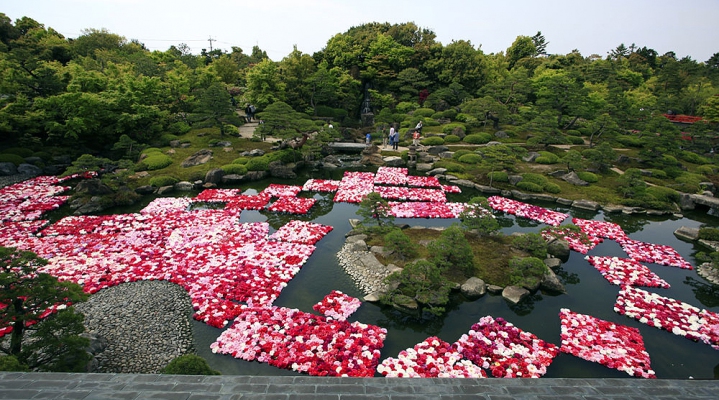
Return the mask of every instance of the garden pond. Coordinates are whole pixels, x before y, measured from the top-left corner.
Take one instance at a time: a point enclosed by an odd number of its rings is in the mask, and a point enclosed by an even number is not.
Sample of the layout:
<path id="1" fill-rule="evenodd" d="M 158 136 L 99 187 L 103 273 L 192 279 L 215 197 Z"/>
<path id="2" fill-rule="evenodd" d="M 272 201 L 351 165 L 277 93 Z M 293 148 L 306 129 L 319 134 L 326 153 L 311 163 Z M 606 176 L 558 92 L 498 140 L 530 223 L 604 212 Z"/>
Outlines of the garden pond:
<path id="1" fill-rule="evenodd" d="M 485 316 L 500 317 L 550 343 L 560 344 L 560 308 L 639 329 L 657 378 L 690 379 L 719 379 L 719 352 L 706 344 L 692 341 L 616 313 L 613 309 L 620 288 L 611 284 L 585 260 L 585 255 L 573 251 L 569 258 L 556 272 L 566 289 L 566 293 L 557 295 L 537 292 L 514 306 L 498 295 L 487 294 L 477 300 L 467 301 L 458 294 L 444 316 L 419 319 L 380 304 L 364 303 L 348 320 L 385 327 L 388 332 L 379 358 L 396 357 L 400 351 L 410 348 L 431 336 L 436 336 L 451 343 L 467 332 L 471 326 Z M 312 307 L 334 289 L 361 299 L 365 296 L 340 266 L 336 255 L 345 242 L 345 236 L 351 229 L 348 219 L 357 218 L 358 204 L 333 202 L 334 193 L 302 193 L 317 200 L 308 215 L 292 215 L 250 210 L 242 211 L 240 222 L 268 222 L 271 233 L 293 219 L 333 226 L 333 230 L 317 243 L 317 249 L 273 304 L 313 313 Z M 535 203 L 542 207 L 566 213 L 573 217 L 618 223 L 631 239 L 671 246 L 686 260 L 696 266 L 696 252 L 705 251 L 700 245 L 679 240 L 673 233 L 679 227 L 717 226 L 718 218 L 702 212 L 687 212 L 683 217 L 612 214 L 575 209 L 553 203 Z M 655 273 L 671 285 L 670 289 L 642 288 L 651 292 L 719 313 L 719 286 L 713 286 L 697 275 L 696 271 L 653 264 L 645 264 Z M 212 352 L 210 346 L 224 330 L 193 320 L 194 337 L 198 354 L 208 360 L 211 367 L 227 375 L 297 375 L 293 371 L 276 368 L 263 363 L 245 361 Z M 560 352 L 548 369 L 545 377 L 629 377 L 625 373 Z M 547 225 L 496 211 L 504 234 L 515 232 L 538 232 Z M 410 219 L 396 218 L 395 223 L 426 227 L 447 226 L 457 223 L 458 219 Z M 591 251 L 587 255 L 627 257 L 616 241 L 606 240 Z M 326 179 L 341 179 L 341 171 L 321 172 L 295 180 L 282 180 L 273 182 L 300 186 L 309 178 Z M 240 185 L 244 194 L 256 194 L 272 183 L 267 180 Z M 463 194 L 447 194 L 448 201 L 463 202 L 481 193 L 462 187 Z M 109 210 L 113 213 L 137 212 L 153 198 L 147 196 L 142 203 L 126 208 Z M 194 192 L 181 195 L 194 197 Z"/>

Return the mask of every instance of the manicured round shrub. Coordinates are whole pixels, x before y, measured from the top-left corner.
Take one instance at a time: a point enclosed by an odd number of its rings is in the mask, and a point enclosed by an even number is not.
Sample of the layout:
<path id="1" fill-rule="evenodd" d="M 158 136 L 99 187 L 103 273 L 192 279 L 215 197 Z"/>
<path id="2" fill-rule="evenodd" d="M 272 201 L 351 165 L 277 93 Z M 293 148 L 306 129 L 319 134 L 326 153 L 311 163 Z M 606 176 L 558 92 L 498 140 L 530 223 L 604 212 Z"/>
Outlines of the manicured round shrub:
<path id="1" fill-rule="evenodd" d="M 244 157 L 240 157 L 232 161 L 232 164 L 240 164 L 244 165 L 248 163 L 249 159 L 249 158 Z"/>
<path id="2" fill-rule="evenodd" d="M 442 126 L 442 132 L 448 135 L 451 134 L 456 133 L 454 130 L 458 128 L 464 133 L 468 132 L 467 131 L 466 127 L 463 123 L 456 122 L 452 123 L 446 124 Z"/>
<path id="3" fill-rule="evenodd" d="M 179 121 L 172 124 L 168 127 L 168 130 L 174 134 L 181 135 L 186 133 L 190 131 L 191 129 L 190 125 L 185 122 L 181 121 Z"/>
<path id="4" fill-rule="evenodd" d="M 582 137 L 572 136 L 567 136 L 566 138 L 570 144 L 577 145 L 582 145 L 584 144 L 584 140 Z"/>
<path id="5" fill-rule="evenodd" d="M 713 165 L 708 164 L 706 165 L 702 165 L 698 167 L 697 166 L 696 172 L 700 174 L 706 175 L 710 175 L 714 174 L 715 169 Z"/>
<path id="6" fill-rule="evenodd" d="M 559 162 L 559 156 L 553 153 L 546 151 L 541 151 L 539 152 L 540 156 L 534 161 L 539 164 L 555 164 Z"/>
<path id="7" fill-rule="evenodd" d="M 34 157 L 38 157 L 46 161 L 50 160 L 52 157 L 50 153 L 43 151 L 39 151 L 34 153 L 33 154 Z"/>
<path id="8" fill-rule="evenodd" d="M 665 179 L 669 176 L 667 174 L 664 170 L 656 169 L 650 169 L 651 174 L 651 178 L 652 177 L 660 179 Z"/>
<path id="9" fill-rule="evenodd" d="M 646 193 L 650 195 L 659 201 L 667 203 L 671 203 L 678 202 L 680 198 L 679 193 L 675 190 L 670 188 L 659 186 L 650 186 L 646 188 Z"/>
<path id="10" fill-rule="evenodd" d="M 465 166 L 462 164 L 454 161 L 446 160 L 441 160 L 434 163 L 434 167 L 439 168 L 446 168 L 447 172 L 456 173 L 461 173 L 465 171 Z"/>
<path id="11" fill-rule="evenodd" d="M 25 162 L 23 157 L 20 156 L 16 154 L 0 154 L 0 162 L 10 162 L 18 166 L 21 164 Z"/>
<path id="12" fill-rule="evenodd" d="M 509 182 L 509 176 L 507 172 L 503 171 L 494 171 L 487 174 L 488 179 L 490 179 L 495 182 Z"/>
<path id="13" fill-rule="evenodd" d="M 599 179 L 597 175 L 593 173 L 586 171 L 579 171 L 581 172 L 577 172 L 577 176 L 582 180 L 589 183 L 594 183 L 598 182 Z"/>
<path id="14" fill-rule="evenodd" d="M 452 154 L 452 158 L 455 160 L 458 160 L 462 155 L 473 153 L 472 151 L 465 149 L 461 149 L 456 151 Z"/>
<path id="15" fill-rule="evenodd" d="M 267 158 L 263 157 L 251 158 L 247 163 L 246 167 L 248 171 L 266 171 L 270 162 Z"/>
<path id="16" fill-rule="evenodd" d="M 625 135 L 621 135 L 616 138 L 616 141 L 622 145 L 629 147 L 641 147 L 645 144 L 643 139 L 636 136 Z"/>
<path id="17" fill-rule="evenodd" d="M 443 118 L 443 113 L 441 112 L 434 112 L 436 113 L 432 114 L 431 119 L 435 120 Z"/>
<path id="18" fill-rule="evenodd" d="M 149 148 L 143 150 L 141 154 L 143 155 L 147 155 L 148 156 L 154 153 L 163 153 L 161 152 L 163 151 L 158 148 L 153 147 L 149 147 Z"/>
<path id="19" fill-rule="evenodd" d="M 419 108 L 414 111 L 413 116 L 417 117 L 421 117 L 428 118 L 432 116 L 435 112 L 436 111 L 430 108 Z"/>
<path id="20" fill-rule="evenodd" d="M 548 183 L 548 179 L 544 175 L 533 173 L 526 173 L 522 174 L 522 181 L 520 182 L 528 182 L 533 183 L 542 187 L 547 183 Z"/>
<path id="21" fill-rule="evenodd" d="M 561 187 L 555 183 L 549 182 L 543 186 L 544 191 L 555 194 L 561 192 Z"/>
<path id="22" fill-rule="evenodd" d="M 179 179 L 176 178 L 172 176 L 164 175 L 159 175 L 161 176 L 156 176 L 151 178 L 149 182 L 151 186 L 157 187 L 170 186 L 171 186 L 179 182 Z"/>
<path id="23" fill-rule="evenodd" d="M 245 175 L 247 172 L 247 168 L 245 165 L 239 164 L 228 164 L 220 167 L 226 174 L 230 174 Z"/>
<path id="24" fill-rule="evenodd" d="M 580 136 L 583 134 L 578 130 L 568 130 L 566 133 L 571 136 Z"/>
<path id="25" fill-rule="evenodd" d="M 469 153 L 471 154 L 466 154 L 459 157 L 458 161 L 459 161 L 466 164 L 478 164 L 482 162 L 482 158 L 480 155 L 473 153 Z"/>
<path id="26" fill-rule="evenodd" d="M 156 170 L 164 168 L 172 164 L 172 159 L 167 155 L 160 153 L 153 153 L 140 162 L 146 166 L 147 170 Z"/>
<path id="27" fill-rule="evenodd" d="M 169 146 L 171 141 L 180 139 L 179 138 L 179 137 L 173 134 L 162 134 L 160 138 L 160 144 L 163 146 Z"/>
<path id="28" fill-rule="evenodd" d="M 543 186 L 530 182 L 525 182 L 524 180 L 517 183 L 516 187 L 520 189 L 525 191 L 539 193 L 543 191 Z"/>
<path id="29" fill-rule="evenodd" d="M 707 164 L 709 161 L 705 158 L 697 154 L 690 151 L 684 151 L 680 152 L 679 157 L 683 160 L 690 163 L 695 164 Z"/>
<path id="30" fill-rule="evenodd" d="M 186 354 L 173 359 L 166 367 L 162 369 L 161 373 L 165 374 L 182 375 L 220 375 L 220 372 L 212 369 L 204 358 L 193 354 Z"/>
<path id="31" fill-rule="evenodd" d="M 468 135 L 462 140 L 466 143 L 473 144 L 485 144 L 492 140 L 492 136 L 490 134 L 481 132 L 483 133 L 477 133 Z"/>
<path id="32" fill-rule="evenodd" d="M 444 137 L 445 144 L 446 143 L 457 143 L 461 141 L 461 139 L 456 135 L 450 134 Z"/>
<path id="33" fill-rule="evenodd" d="M 438 136 L 434 136 L 432 137 L 428 137 L 424 139 L 421 140 L 420 143 L 425 146 L 432 146 L 443 145 L 445 141 L 444 140 L 444 139 Z"/>
<path id="34" fill-rule="evenodd" d="M 699 238 L 704 240 L 713 241 L 719 241 L 719 229 L 717 228 L 705 227 L 701 227 L 699 230 Z"/>
<path id="35" fill-rule="evenodd" d="M 452 120 L 454 120 L 458 114 L 456 110 L 452 108 L 450 108 L 442 112 L 442 116 L 445 118 Z"/>
<path id="36" fill-rule="evenodd" d="M 4 150 L 3 151 L 4 154 L 14 154 L 19 156 L 23 158 L 29 157 L 33 155 L 33 151 L 29 149 L 21 147 L 12 147 Z"/>

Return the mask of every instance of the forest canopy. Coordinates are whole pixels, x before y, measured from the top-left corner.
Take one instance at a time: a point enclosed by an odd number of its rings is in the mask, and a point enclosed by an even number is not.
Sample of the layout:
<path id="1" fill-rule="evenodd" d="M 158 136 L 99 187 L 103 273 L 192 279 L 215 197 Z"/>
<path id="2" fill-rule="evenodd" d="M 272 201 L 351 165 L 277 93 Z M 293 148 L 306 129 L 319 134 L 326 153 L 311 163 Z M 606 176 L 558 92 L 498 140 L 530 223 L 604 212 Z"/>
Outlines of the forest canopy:
<path id="1" fill-rule="evenodd" d="M 662 114 L 683 114 L 700 117 L 700 123 L 692 124 L 690 133 L 700 138 L 719 124 L 719 52 L 704 62 L 678 57 L 672 52 L 661 54 L 645 46 L 619 44 L 604 56 L 580 54 L 577 50 L 565 55 L 545 53 L 550 39 L 537 32 L 518 36 L 503 52 L 488 54 L 466 39 L 444 44 L 437 42 L 435 32 L 412 24 L 366 23 L 329 38 L 324 49 L 312 55 L 295 50 L 278 62 L 271 61 L 257 45 L 248 54 L 242 49 L 202 51 L 201 55 L 191 55 L 186 44 L 173 45 L 165 51 L 149 51 L 143 44 L 103 29 L 87 29 L 76 39 L 68 39 L 50 27 L 25 16 L 14 21 L 0 13 L 0 139 L 6 146 L 17 145 L 36 150 L 50 148 L 76 155 L 87 153 L 106 155 L 121 138 L 151 144 L 168 134 L 180 135 L 195 127 L 218 126 L 223 133 L 226 126 L 243 124 L 232 111 L 253 103 L 260 110 L 281 101 L 299 113 L 357 127 L 366 98 L 378 124 L 404 120 L 396 115 L 428 108 L 433 119 L 462 123 L 465 130 L 495 122 L 532 132 L 534 142 L 546 145 L 566 142 L 566 132 L 576 131 L 591 137 L 592 145 L 627 131 L 652 133 L 666 126 Z"/>

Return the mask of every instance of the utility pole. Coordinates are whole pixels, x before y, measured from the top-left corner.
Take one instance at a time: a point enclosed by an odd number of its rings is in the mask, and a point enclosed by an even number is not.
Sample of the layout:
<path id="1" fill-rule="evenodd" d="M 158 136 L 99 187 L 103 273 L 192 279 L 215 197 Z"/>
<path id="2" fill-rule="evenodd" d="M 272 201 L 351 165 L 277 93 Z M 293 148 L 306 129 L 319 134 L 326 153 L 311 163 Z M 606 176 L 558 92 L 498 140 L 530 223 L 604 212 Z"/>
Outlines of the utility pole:
<path id="1" fill-rule="evenodd" d="M 210 51 L 211 53 L 213 49 L 212 48 L 212 42 L 217 40 L 214 39 L 210 36 L 208 40 L 210 44 Z"/>

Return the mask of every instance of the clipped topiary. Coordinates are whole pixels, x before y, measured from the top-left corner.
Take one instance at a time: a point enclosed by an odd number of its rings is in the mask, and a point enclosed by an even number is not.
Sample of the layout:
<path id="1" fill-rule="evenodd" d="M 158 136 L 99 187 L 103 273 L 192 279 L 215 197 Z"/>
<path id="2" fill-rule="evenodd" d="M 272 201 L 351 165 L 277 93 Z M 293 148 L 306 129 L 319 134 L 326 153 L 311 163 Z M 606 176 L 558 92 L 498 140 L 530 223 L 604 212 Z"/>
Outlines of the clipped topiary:
<path id="1" fill-rule="evenodd" d="M 414 111 L 413 115 L 416 117 L 421 117 L 428 118 L 432 116 L 435 112 L 436 111 L 430 108 L 419 108 Z"/>
<path id="2" fill-rule="evenodd" d="M 482 158 L 480 155 L 473 153 L 469 153 L 471 154 L 466 154 L 459 157 L 458 161 L 459 161 L 466 164 L 478 164 L 482 162 Z"/>
<path id="3" fill-rule="evenodd" d="M 555 183 L 549 182 L 543 186 L 544 191 L 555 194 L 561 192 L 561 187 Z"/>
<path id="4" fill-rule="evenodd" d="M 489 179 L 495 182 L 509 182 L 509 176 L 507 172 L 503 171 L 494 171 L 487 174 L 488 179 Z"/>
<path id="5" fill-rule="evenodd" d="M 179 182 L 179 179 L 171 176 L 165 175 L 159 175 L 161 176 L 156 176 L 151 178 L 149 182 L 151 186 L 157 187 L 170 186 L 171 186 Z"/>
<path id="6" fill-rule="evenodd" d="M 149 170 L 155 170 L 162 169 L 172 164 L 172 159 L 167 155 L 160 153 L 152 153 L 146 158 L 140 162 Z"/>
<path id="7" fill-rule="evenodd" d="M 447 143 L 457 143 L 461 141 L 461 139 L 459 136 L 452 134 L 445 136 L 444 140 L 446 144 Z"/>
<path id="8" fill-rule="evenodd" d="M 470 154 L 474 152 L 471 151 L 466 149 L 462 149 L 455 151 L 452 155 L 452 159 L 457 160 L 462 156 L 466 154 Z"/>
<path id="9" fill-rule="evenodd" d="M 18 166 L 21 164 L 25 162 L 23 157 L 20 156 L 16 154 L 0 154 L 0 162 L 10 162 Z"/>
<path id="10" fill-rule="evenodd" d="M 186 375 L 221 375 L 219 371 L 213 370 L 209 365 L 205 359 L 197 355 L 191 354 L 185 354 L 174 359 L 160 372 L 163 374 Z"/>
<path id="11" fill-rule="evenodd" d="M 263 157 L 251 158 L 247 163 L 246 167 L 248 171 L 266 171 L 268 168 L 270 162 L 267 158 Z"/>
<path id="12" fill-rule="evenodd" d="M 544 186 L 548 181 L 547 177 L 543 175 L 534 173 L 526 173 L 522 174 L 522 181 L 520 182 L 528 182 L 533 183 L 540 186 Z"/>
<path id="13" fill-rule="evenodd" d="M 244 157 L 240 157 L 232 161 L 232 164 L 240 164 L 245 165 L 248 163 L 249 159 L 249 158 Z"/>
<path id="14" fill-rule="evenodd" d="M 432 146 L 443 145 L 444 143 L 444 139 L 441 139 L 443 138 L 436 136 L 432 136 L 434 137 L 428 137 L 424 139 L 421 140 L 420 143 L 425 146 Z"/>
<path id="15" fill-rule="evenodd" d="M 594 183 L 598 182 L 599 179 L 597 175 L 591 172 L 585 171 L 581 171 L 576 173 L 579 178 L 584 181 L 590 183 Z"/>
<path id="16" fill-rule="evenodd" d="M 456 122 L 452 123 L 446 124 L 442 126 L 442 132 L 446 134 L 452 134 L 457 133 L 454 129 L 459 129 L 462 133 L 466 133 L 467 129 L 465 125 L 465 124 L 459 122 Z"/>
<path id="17" fill-rule="evenodd" d="M 474 133 L 476 134 L 471 134 L 466 136 L 463 140 L 465 143 L 474 144 L 485 144 L 492 140 L 492 136 L 490 134 L 486 133 Z"/>
<path id="18" fill-rule="evenodd" d="M 226 174 L 231 174 L 244 175 L 246 174 L 248 170 L 246 166 L 241 164 L 228 164 L 220 167 L 225 173 Z"/>
<path id="19" fill-rule="evenodd" d="M 525 191 L 537 193 L 541 193 L 544 190 L 543 187 L 535 183 L 529 182 L 521 181 L 517 183 L 516 187 L 520 189 Z"/>

